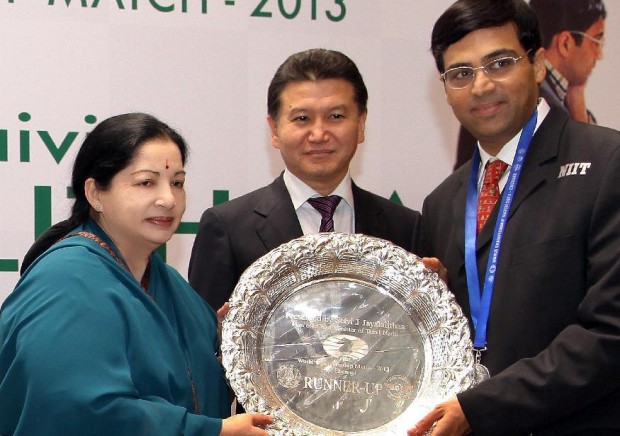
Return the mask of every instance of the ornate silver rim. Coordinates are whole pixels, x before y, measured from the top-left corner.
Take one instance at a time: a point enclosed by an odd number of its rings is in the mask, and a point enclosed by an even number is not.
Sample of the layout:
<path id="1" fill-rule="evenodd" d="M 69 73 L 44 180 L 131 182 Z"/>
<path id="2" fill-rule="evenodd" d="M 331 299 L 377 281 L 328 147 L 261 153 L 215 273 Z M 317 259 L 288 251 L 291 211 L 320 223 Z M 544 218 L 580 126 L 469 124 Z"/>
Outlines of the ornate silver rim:
<path id="1" fill-rule="evenodd" d="M 244 272 L 230 299 L 230 309 L 223 323 L 222 334 L 222 360 L 228 379 L 240 402 L 248 412 L 269 414 L 275 418 L 274 424 L 268 428 L 271 435 L 380 435 L 401 434 L 439 402 L 470 387 L 474 382 L 474 362 L 467 322 L 453 296 L 437 275 L 424 267 L 420 258 L 387 241 L 359 234 L 323 233 L 298 238 L 275 249 L 259 259 Z M 262 363 L 262 348 L 265 326 L 270 316 L 282 301 L 309 284 L 329 279 L 360 281 L 381 291 L 397 301 L 424 337 L 424 367 L 416 396 L 401 414 L 381 427 L 348 433 L 319 426 L 307 421 L 289 408 L 272 389 Z"/>

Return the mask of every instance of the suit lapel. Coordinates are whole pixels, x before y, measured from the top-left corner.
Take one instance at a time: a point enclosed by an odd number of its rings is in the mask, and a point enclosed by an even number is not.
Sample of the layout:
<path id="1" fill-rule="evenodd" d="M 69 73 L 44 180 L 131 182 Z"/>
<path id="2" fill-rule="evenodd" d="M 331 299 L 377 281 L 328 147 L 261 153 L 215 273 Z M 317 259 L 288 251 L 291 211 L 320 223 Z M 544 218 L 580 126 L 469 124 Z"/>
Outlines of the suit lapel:
<path id="1" fill-rule="evenodd" d="M 354 201 L 355 219 L 355 227 L 354 232 L 373 236 L 379 236 L 385 234 L 383 222 L 381 218 L 383 210 L 376 202 L 370 201 L 368 193 L 360 188 L 354 183 L 352 181 L 352 192 Z"/>
<path id="2" fill-rule="evenodd" d="M 472 162 L 470 158 L 469 162 L 464 165 L 456 184 L 454 199 L 452 203 L 452 210 L 453 222 L 456 223 L 454 227 L 455 237 L 458 247 L 462 254 L 464 254 L 465 236 L 465 214 L 467 193 L 467 189 L 471 168 Z"/>
<path id="3" fill-rule="evenodd" d="M 537 131 L 533 139 L 524 164 L 524 170 L 521 175 L 517 191 L 514 198 L 509 217 L 513 216 L 525 199 L 540 185 L 545 183 L 547 179 L 557 177 L 555 168 L 545 164 L 556 159 L 559 153 L 559 148 L 561 133 L 565 127 L 568 117 L 560 111 L 552 109 Z"/>
<path id="4" fill-rule="evenodd" d="M 551 168 L 545 164 L 557 157 L 559 150 L 559 139 L 562 131 L 568 119 L 561 111 L 552 109 L 535 134 L 530 145 L 509 214 L 509 219 L 513 216 L 520 206 L 540 185 L 545 183 L 548 178 L 556 175 L 550 173 Z M 478 236 L 476 243 L 476 249 L 481 248 L 491 241 L 500 208 L 498 203 L 494 209 L 486 225 Z M 509 220 L 506 226 L 511 225 Z"/>
<path id="5" fill-rule="evenodd" d="M 254 213 L 259 217 L 256 227 L 256 232 L 268 251 L 273 249 L 284 243 L 288 242 L 303 235 L 303 233 L 289 194 L 284 182 L 281 174 L 272 184 L 268 186 L 254 208 Z"/>

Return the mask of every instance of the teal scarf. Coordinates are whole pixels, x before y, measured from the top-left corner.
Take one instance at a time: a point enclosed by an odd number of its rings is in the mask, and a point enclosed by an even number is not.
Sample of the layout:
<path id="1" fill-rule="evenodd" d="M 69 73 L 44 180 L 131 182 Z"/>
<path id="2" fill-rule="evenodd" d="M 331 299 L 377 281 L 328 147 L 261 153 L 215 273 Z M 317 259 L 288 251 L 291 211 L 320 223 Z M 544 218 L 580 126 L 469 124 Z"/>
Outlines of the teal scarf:
<path id="1" fill-rule="evenodd" d="M 96 240 L 81 236 L 68 237 L 53 246 L 30 266 L 2 307 L 0 316 L 0 434 L 29 435 L 218 435 L 221 428 L 221 418 L 228 416 L 230 398 L 219 362 L 215 355 L 217 348 L 215 313 L 190 287 L 182 277 L 155 253 L 150 258 L 148 294 L 124 266 L 113 243 L 95 222 L 90 221 L 74 230 L 94 235 L 109 246 L 108 251 Z"/>

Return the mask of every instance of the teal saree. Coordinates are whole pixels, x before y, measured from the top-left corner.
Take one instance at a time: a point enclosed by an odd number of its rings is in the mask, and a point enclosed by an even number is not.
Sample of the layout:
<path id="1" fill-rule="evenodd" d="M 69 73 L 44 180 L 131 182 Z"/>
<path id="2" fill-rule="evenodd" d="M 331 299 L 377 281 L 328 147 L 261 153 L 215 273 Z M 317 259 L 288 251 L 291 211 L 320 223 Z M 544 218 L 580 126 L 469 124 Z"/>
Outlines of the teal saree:
<path id="1" fill-rule="evenodd" d="M 156 254 L 151 255 L 147 293 L 118 260 L 95 240 L 80 236 L 71 236 L 57 243 L 35 261 L 25 273 L 3 305 L 0 316 L 0 435 L 128 435 L 219 435 L 222 419 L 229 414 L 230 395 L 217 356 L 217 323 L 214 311 L 193 291 L 185 280 Z M 90 221 L 75 230 L 93 234 L 115 251 L 113 243 L 94 222 Z"/>

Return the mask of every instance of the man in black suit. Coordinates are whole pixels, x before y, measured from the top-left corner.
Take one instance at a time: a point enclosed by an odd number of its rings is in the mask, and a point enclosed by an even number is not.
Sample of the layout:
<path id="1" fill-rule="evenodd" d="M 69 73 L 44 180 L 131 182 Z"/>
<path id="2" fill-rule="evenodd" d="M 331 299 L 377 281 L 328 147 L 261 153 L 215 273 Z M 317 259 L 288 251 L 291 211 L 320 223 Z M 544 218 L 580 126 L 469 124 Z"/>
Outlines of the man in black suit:
<path id="1" fill-rule="evenodd" d="M 349 164 L 364 136 L 368 94 L 362 77 L 355 64 L 344 54 L 333 50 L 313 49 L 292 55 L 279 67 L 268 89 L 268 119 L 274 147 L 280 151 L 286 167 L 285 171 L 269 185 L 226 203 L 207 209 L 203 214 L 192 251 L 189 269 L 189 281 L 196 290 L 216 311 L 228 300 L 242 272 L 258 258 L 280 245 L 303 235 L 319 231 L 322 216 L 307 200 L 312 197 L 340 196 L 333 217 L 334 231 L 362 233 L 386 239 L 410 251 L 416 251 L 419 234 L 420 214 L 358 187 L 349 176 Z"/>
<path id="2" fill-rule="evenodd" d="M 458 0 L 437 21 L 432 32 L 432 49 L 449 104 L 458 119 L 479 140 L 472 159 L 450 176 L 426 198 L 423 209 L 422 239 L 425 253 L 438 257 L 448 269 L 449 284 L 472 326 L 475 354 L 491 375 L 486 380 L 435 407 L 409 434 L 421 435 L 435 423 L 432 436 L 459 435 L 578 435 L 599 436 L 620 434 L 620 190 L 620 132 L 577 122 L 539 97 L 539 88 L 546 72 L 536 16 L 524 0 Z M 489 205 L 492 211 L 488 217 L 482 214 Z M 486 162 L 498 171 L 485 170 Z M 494 195 L 501 190 L 501 200 Z"/>

